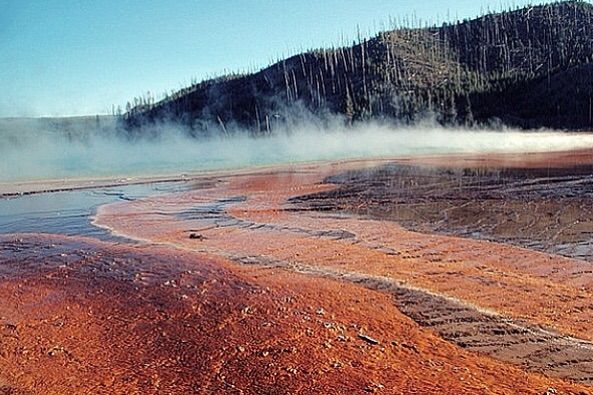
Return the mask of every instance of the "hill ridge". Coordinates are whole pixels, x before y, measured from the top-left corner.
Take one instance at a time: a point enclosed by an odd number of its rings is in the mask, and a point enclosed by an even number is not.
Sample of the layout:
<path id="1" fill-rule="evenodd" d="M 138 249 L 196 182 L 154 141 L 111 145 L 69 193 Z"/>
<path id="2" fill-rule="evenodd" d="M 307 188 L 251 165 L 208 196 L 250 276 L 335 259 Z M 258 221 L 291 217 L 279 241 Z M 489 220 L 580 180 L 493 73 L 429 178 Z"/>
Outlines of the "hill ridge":
<path id="1" fill-rule="evenodd" d="M 240 75 L 234 74 L 200 82 L 156 103 L 140 100 L 123 115 L 123 122 L 129 129 L 163 120 L 172 120 L 185 124 L 196 134 L 226 132 L 232 129 L 247 129 L 255 134 L 268 133 L 279 125 L 296 121 L 304 114 L 322 119 L 329 114 L 339 115 L 348 123 L 369 119 L 386 118 L 406 122 L 413 122 L 430 114 L 441 124 L 469 124 L 499 121 L 505 124 L 526 128 L 555 127 L 582 129 L 593 126 L 592 114 L 593 76 L 590 65 L 593 60 L 593 6 L 585 1 L 571 0 L 485 15 L 474 19 L 427 28 L 404 28 L 383 32 L 349 47 L 311 50 L 280 61 L 252 74 Z"/>

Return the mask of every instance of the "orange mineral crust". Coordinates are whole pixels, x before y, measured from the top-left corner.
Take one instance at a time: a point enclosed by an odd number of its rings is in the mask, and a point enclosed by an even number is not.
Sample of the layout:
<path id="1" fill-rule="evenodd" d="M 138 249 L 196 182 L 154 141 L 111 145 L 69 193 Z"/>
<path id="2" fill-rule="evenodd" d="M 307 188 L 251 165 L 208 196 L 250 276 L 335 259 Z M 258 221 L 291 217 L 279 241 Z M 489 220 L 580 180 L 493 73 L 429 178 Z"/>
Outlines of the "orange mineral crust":
<path id="1" fill-rule="evenodd" d="M 508 153 L 493 153 L 487 154 L 479 153 L 458 155 L 460 154 L 420 156 L 393 159 L 395 162 L 421 165 L 428 166 L 441 166 L 453 168 L 477 168 L 481 167 L 502 168 L 565 168 L 576 167 L 586 165 L 593 165 L 593 149 L 580 149 L 569 151 L 555 151 Z"/>
<path id="2" fill-rule="evenodd" d="M 589 306 L 593 296 L 593 273 L 590 263 L 498 243 L 408 231 L 396 223 L 325 212 L 296 210 L 288 201 L 290 197 L 329 190 L 335 186 L 321 183 L 327 175 L 350 168 L 352 164 L 341 167 L 313 166 L 280 170 L 275 173 L 257 174 L 221 179 L 214 187 L 101 207 L 94 224 L 108 228 L 117 234 L 140 240 L 171 245 L 187 249 L 238 259 L 246 257 L 385 277 L 470 303 L 478 308 L 490 310 L 513 318 L 526 319 L 535 324 L 548 326 L 570 335 L 593 341 L 593 309 Z"/>
<path id="3" fill-rule="evenodd" d="M 0 237 L 0 394 L 48 394 L 85 393 L 102 394 L 221 393 L 270 394 L 367 393 L 406 394 L 413 393 L 474 394 L 543 393 L 551 387 L 562 393 L 590 393 L 587 387 L 522 371 L 516 367 L 460 349 L 418 325 L 396 308 L 390 295 L 346 282 L 296 272 L 287 269 L 238 264 L 223 258 L 164 246 L 120 245 L 73 237 L 23 235 Z"/>
<path id="4" fill-rule="evenodd" d="M 111 230 L 116 234 L 152 244 L 160 244 L 228 259 L 238 264 L 306 274 L 347 282 L 371 291 L 391 295 L 398 310 L 452 343 L 503 362 L 519 366 L 527 371 L 593 385 L 593 342 L 592 321 L 593 273 L 590 262 L 532 250 L 503 243 L 411 231 L 394 222 L 318 207 L 313 210 L 296 203 L 294 197 L 322 195 L 333 191 L 338 198 L 341 190 L 328 177 L 365 167 L 370 169 L 385 163 L 342 162 L 331 164 L 311 164 L 216 178 L 190 191 L 103 206 L 96 215 L 95 224 Z M 552 163 L 569 156 L 564 153 L 525 155 L 520 164 L 513 156 L 497 155 L 482 158 L 481 165 L 496 168 L 502 162 L 513 162 L 513 167 L 541 168 L 543 163 Z M 588 165 L 589 156 L 576 153 L 577 160 L 568 167 Z M 465 158 L 450 159 L 450 169 Z M 529 199 L 520 210 L 529 212 Z"/>

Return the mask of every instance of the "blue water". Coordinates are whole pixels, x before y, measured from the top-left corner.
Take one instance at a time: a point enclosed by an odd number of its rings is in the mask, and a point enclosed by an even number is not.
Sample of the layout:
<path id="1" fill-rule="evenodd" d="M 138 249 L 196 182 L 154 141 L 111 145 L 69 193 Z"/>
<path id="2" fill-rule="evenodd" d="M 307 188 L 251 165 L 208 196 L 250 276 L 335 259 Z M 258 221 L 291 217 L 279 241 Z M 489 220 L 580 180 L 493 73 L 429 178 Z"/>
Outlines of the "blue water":
<path id="1" fill-rule="evenodd" d="M 48 233 L 68 235 L 79 235 L 93 237 L 103 240 L 118 241 L 123 241 L 123 239 L 113 236 L 107 230 L 91 225 L 92 218 L 98 206 L 122 200 L 133 200 L 152 195 L 173 192 L 182 190 L 186 187 L 186 183 L 158 183 L 138 185 L 131 185 L 106 188 L 44 193 L 0 199 L 0 233 Z"/>

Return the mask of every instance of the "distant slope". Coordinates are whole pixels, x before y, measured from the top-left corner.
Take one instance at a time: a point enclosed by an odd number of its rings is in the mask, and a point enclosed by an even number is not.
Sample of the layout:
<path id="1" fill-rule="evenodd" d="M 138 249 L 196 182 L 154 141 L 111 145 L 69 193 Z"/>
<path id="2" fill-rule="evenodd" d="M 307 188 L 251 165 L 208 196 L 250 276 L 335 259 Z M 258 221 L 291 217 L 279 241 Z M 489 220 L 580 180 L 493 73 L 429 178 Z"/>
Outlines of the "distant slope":
<path id="1" fill-rule="evenodd" d="M 496 118 L 507 124 L 528 128 L 545 126 L 578 129 L 592 127 L 593 25 L 593 5 L 583 1 L 567 1 L 484 16 L 470 21 L 424 29 L 400 29 L 381 33 L 376 37 L 346 48 L 316 50 L 288 58 L 254 74 L 230 76 L 206 81 L 193 85 L 158 103 L 141 103 L 122 116 L 126 126 L 130 129 L 159 120 L 170 119 L 188 124 L 195 133 L 226 131 L 236 126 L 249 129 L 253 133 L 267 133 L 279 123 L 290 122 L 305 114 L 322 117 L 327 114 L 340 114 L 349 122 L 374 118 L 390 118 L 408 122 L 432 114 L 441 124 L 486 122 Z"/>

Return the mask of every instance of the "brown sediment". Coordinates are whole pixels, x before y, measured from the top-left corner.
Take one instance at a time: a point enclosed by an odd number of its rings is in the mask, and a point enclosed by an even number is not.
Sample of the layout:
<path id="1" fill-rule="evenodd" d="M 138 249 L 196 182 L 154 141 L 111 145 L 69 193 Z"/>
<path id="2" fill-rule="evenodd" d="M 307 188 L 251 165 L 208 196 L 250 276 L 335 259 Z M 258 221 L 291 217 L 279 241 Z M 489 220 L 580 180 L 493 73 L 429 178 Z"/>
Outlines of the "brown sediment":
<path id="1" fill-rule="evenodd" d="M 563 168 L 495 168 L 491 167 L 475 168 L 458 168 L 442 165 L 436 168 L 431 167 L 392 164 L 369 170 L 360 170 L 344 173 L 330 179 L 339 185 L 339 189 L 292 199 L 296 203 L 301 203 L 302 208 L 329 210 L 343 210 L 369 218 L 394 221 L 408 229 L 423 232 L 439 233 L 491 240 L 587 260 L 593 260 L 593 166 L 585 165 Z"/>

